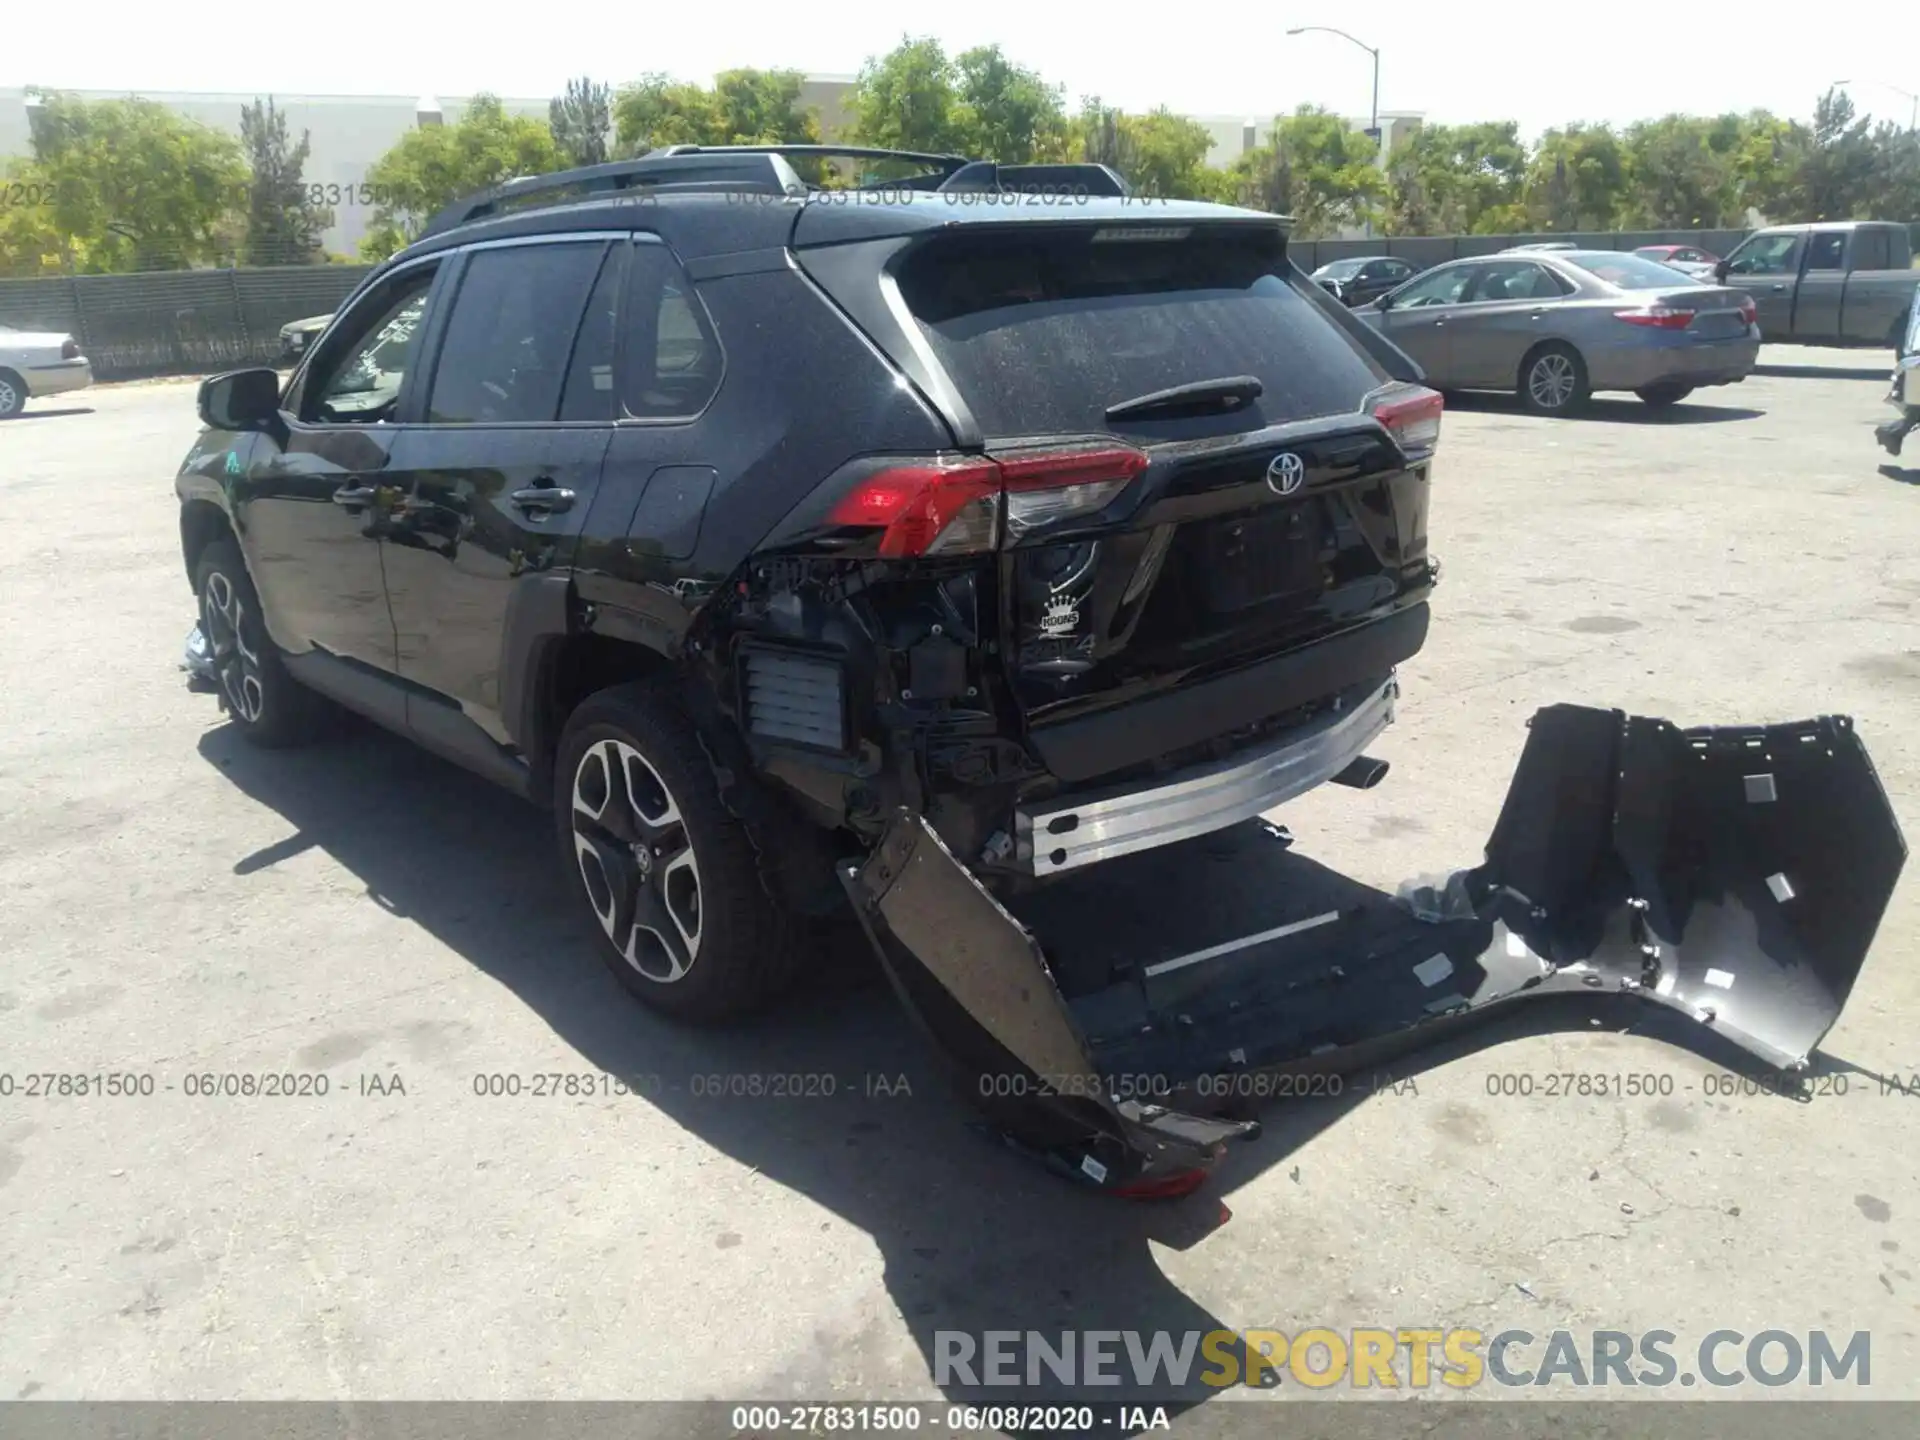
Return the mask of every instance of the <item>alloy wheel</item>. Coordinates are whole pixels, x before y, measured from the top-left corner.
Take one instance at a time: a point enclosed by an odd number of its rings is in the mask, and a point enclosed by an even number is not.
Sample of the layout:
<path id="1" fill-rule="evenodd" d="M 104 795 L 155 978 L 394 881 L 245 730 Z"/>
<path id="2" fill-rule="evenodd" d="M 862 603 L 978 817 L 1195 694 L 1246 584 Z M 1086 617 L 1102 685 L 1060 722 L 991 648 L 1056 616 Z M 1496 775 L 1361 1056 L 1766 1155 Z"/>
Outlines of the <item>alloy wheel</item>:
<path id="1" fill-rule="evenodd" d="M 1557 352 L 1550 352 L 1536 358 L 1528 373 L 1528 392 L 1535 404 L 1544 410 L 1557 410 L 1565 407 L 1576 393 L 1578 380 L 1575 363 L 1570 356 Z"/>
<path id="2" fill-rule="evenodd" d="M 702 892 L 697 861 L 681 810 L 659 773 L 634 746 L 610 738 L 591 745 L 580 758 L 572 785 L 571 822 L 575 853 L 590 904 L 609 940 L 638 974 L 658 984 L 671 984 L 683 979 L 699 956 L 702 934 Z"/>
<path id="3" fill-rule="evenodd" d="M 205 635 L 213 654 L 213 665 L 224 693 L 235 713 L 248 723 L 258 723 L 264 710 L 264 692 L 261 676 L 257 620 L 247 609 L 238 591 L 226 574 L 216 569 L 207 576 L 203 604 Z"/>
<path id="4" fill-rule="evenodd" d="M 22 397 L 16 386 L 9 380 L 0 377 L 0 417 L 10 416 L 22 407 Z"/>

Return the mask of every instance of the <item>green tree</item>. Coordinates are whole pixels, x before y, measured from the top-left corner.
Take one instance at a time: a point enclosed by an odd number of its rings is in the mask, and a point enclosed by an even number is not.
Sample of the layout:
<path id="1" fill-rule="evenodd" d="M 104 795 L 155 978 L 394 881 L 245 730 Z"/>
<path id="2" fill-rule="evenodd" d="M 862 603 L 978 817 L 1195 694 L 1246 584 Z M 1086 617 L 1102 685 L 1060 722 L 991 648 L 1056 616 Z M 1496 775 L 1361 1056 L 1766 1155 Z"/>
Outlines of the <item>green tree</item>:
<path id="1" fill-rule="evenodd" d="M 1610 126 L 1577 123 L 1545 132 L 1534 151 L 1525 182 L 1524 197 L 1529 224 L 1545 231 L 1612 230 L 1628 194 L 1628 155 L 1620 136 Z"/>
<path id="2" fill-rule="evenodd" d="M 1136 194 L 1149 198 L 1226 200 L 1233 192 L 1228 175 L 1205 164 L 1213 140 L 1205 126 L 1162 107 L 1139 116 L 1103 104 L 1097 96 L 1086 99 L 1072 128 L 1073 139 L 1068 152 L 1087 162 L 1109 165 L 1127 179 Z"/>
<path id="3" fill-rule="evenodd" d="M 1624 139 L 1627 156 L 1628 192 L 1619 220 L 1628 229 L 1715 228 L 1738 223 L 1743 208 L 1734 160 L 1738 134 L 1710 118 L 1671 114 L 1655 120 L 1638 122 L 1627 128 Z"/>
<path id="4" fill-rule="evenodd" d="M 956 102 L 955 126 L 966 154 L 1010 164 L 1065 159 L 1069 142 L 1062 87 L 1046 84 L 1037 73 L 1013 64 L 996 44 L 965 51 L 953 61 Z"/>
<path id="5" fill-rule="evenodd" d="M 431 216 L 454 200 L 516 177 L 546 173 L 563 167 L 546 121 L 508 114 L 496 96 L 477 95 L 457 123 L 451 126 L 426 126 L 409 131 L 370 168 L 366 177 L 376 200 L 376 210 L 360 249 L 363 258 L 379 260 L 410 242 Z"/>
<path id="6" fill-rule="evenodd" d="M 304 130 L 297 145 L 291 144 L 286 120 L 270 98 L 242 106 L 241 137 L 251 171 L 241 249 L 245 264 L 257 266 L 311 263 L 319 257 L 321 233 L 332 223 L 332 212 L 311 204 L 302 177 L 310 147 L 309 136 Z"/>
<path id="7" fill-rule="evenodd" d="M 234 138 L 180 117 L 156 102 L 132 98 L 92 103 L 58 94 L 43 97 L 32 129 L 33 170 L 48 188 L 44 213 L 30 226 L 58 235 L 74 269 L 96 272 L 162 269 L 232 259 L 222 241 L 246 191 L 247 170 Z"/>
<path id="8" fill-rule="evenodd" d="M 1294 233 L 1306 238 L 1328 235 L 1371 218 L 1385 193 L 1386 180 L 1376 162 L 1377 150 L 1374 141 L 1349 127 L 1342 118 L 1317 107 L 1302 105 L 1293 115 L 1275 118 L 1268 143 L 1238 158 L 1231 169 L 1231 182 L 1249 205 L 1294 217 Z"/>
<path id="9" fill-rule="evenodd" d="M 567 82 L 564 95 L 551 99 L 549 106 L 549 127 L 557 149 L 570 166 L 586 166 L 604 163 L 609 158 L 608 141 L 612 127 L 611 88 L 582 76 Z"/>
<path id="10" fill-rule="evenodd" d="M 622 90 L 614 102 L 615 143 L 621 154 L 638 155 L 667 145 L 792 144 L 819 143 L 820 134 L 817 116 L 799 107 L 802 77 L 798 72 L 737 69 L 721 73 L 712 89 L 654 74 Z"/>
<path id="11" fill-rule="evenodd" d="M 1394 234 L 1449 233 L 1496 233 L 1525 224 L 1521 208 L 1528 158 L 1514 122 L 1483 122 L 1469 125 L 1420 127 L 1390 155 L 1379 201 L 1386 227 Z"/>
<path id="12" fill-rule="evenodd" d="M 0 165 L 0 182 L 6 186 L 7 203 L 0 205 L 0 276 L 27 277 L 63 274 L 80 267 L 73 237 L 62 232 L 55 221 L 52 200 L 54 185 L 42 168 L 31 158 L 17 157 Z"/>
<path id="13" fill-rule="evenodd" d="M 1805 222 L 1865 218 L 1877 197 L 1874 189 L 1884 170 L 1868 117 L 1860 115 L 1845 92 L 1830 88 L 1817 102 L 1812 127 L 1793 127 L 1785 146 L 1791 178 L 1783 187 L 1782 199 L 1791 210 L 1793 220 Z"/>
<path id="14" fill-rule="evenodd" d="M 942 153 L 955 152 L 964 148 L 969 121 L 958 92 L 954 68 L 937 39 L 903 37 L 901 43 L 885 55 L 869 58 L 860 69 L 847 105 L 853 116 L 853 134 L 862 145 Z"/>

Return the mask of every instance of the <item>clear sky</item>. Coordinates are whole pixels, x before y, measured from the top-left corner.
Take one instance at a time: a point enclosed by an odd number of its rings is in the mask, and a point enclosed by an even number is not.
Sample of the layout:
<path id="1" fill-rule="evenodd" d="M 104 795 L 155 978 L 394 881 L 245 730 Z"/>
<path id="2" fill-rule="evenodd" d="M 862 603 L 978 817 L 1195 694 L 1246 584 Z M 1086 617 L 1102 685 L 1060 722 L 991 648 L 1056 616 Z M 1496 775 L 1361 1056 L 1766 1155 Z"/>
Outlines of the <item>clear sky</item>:
<path id="1" fill-rule="evenodd" d="M 1035 0 L 978 0 L 935 12 L 866 0 L 811 4 L 517 4 L 510 0 L 400 0 L 387 4 L 289 4 L 274 0 L 200 6 L 144 0 L 87 0 L 79 6 L 30 4 L 11 11 L 0 47 L 0 84 L 93 89 L 350 94 L 549 95 L 580 72 L 616 83 L 653 69 L 704 82 L 722 68 L 752 66 L 847 74 L 908 32 L 935 35 L 952 50 L 993 42 L 1076 97 L 1092 93 L 1131 110 L 1164 104 L 1189 115 L 1264 117 L 1309 101 L 1355 116 L 1367 112 L 1372 60 L 1336 36 L 1286 37 L 1290 25 L 1336 24 L 1382 50 L 1380 108 L 1423 112 L 1435 123 L 1514 117 L 1528 134 L 1571 119 L 1626 121 L 1676 110 L 1704 112 L 1761 107 L 1804 118 L 1828 82 L 1851 78 L 1857 106 L 1907 124 L 1912 102 L 1872 81 L 1920 90 L 1920 7 L 1897 3 L 1877 12 L 1783 5 L 1771 12 L 1706 0 L 1672 7 L 1641 0 L 1444 5 L 1422 0 L 1344 4 L 1045 4 Z"/>

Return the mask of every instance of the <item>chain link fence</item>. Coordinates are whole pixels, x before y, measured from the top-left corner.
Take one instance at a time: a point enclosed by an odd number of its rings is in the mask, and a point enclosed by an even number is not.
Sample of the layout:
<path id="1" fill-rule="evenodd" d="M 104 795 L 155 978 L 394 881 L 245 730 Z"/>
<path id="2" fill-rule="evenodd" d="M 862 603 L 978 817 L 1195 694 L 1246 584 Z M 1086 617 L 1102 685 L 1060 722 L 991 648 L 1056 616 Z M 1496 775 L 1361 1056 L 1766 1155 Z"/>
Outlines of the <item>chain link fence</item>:
<path id="1" fill-rule="evenodd" d="M 100 379 L 211 371 L 272 362 L 280 355 L 279 328 L 292 321 L 331 312 L 350 294 L 371 266 L 315 265 L 0 280 L 0 322 L 23 330 L 49 330 L 74 335 Z"/>

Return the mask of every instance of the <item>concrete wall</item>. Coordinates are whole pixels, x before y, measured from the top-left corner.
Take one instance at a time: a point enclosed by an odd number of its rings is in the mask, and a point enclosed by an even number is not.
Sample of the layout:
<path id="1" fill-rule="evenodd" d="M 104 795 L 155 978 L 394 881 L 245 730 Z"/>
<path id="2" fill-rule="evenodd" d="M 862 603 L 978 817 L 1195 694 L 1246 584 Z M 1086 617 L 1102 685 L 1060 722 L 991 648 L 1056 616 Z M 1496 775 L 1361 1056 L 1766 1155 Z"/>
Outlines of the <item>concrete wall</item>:
<path id="1" fill-rule="evenodd" d="M 296 141 L 305 130 L 311 147 L 303 178 L 310 185 L 341 187 L 342 203 L 331 203 L 336 223 L 322 237 L 326 249 L 351 256 L 370 223 L 374 207 L 346 195 L 348 188 L 363 185 L 369 167 L 427 112 L 437 109 L 446 124 L 456 124 L 469 102 L 469 98 L 274 95 L 275 108 L 286 115 L 290 134 Z M 185 117 L 239 138 L 242 106 L 266 96 L 145 91 L 141 97 L 159 102 Z M 0 158 L 31 153 L 27 97 L 20 88 L 0 88 Z M 548 98 L 501 98 L 509 113 L 547 118 Z M 73 91 L 78 98 L 91 102 L 125 97 L 123 92 Z"/>

